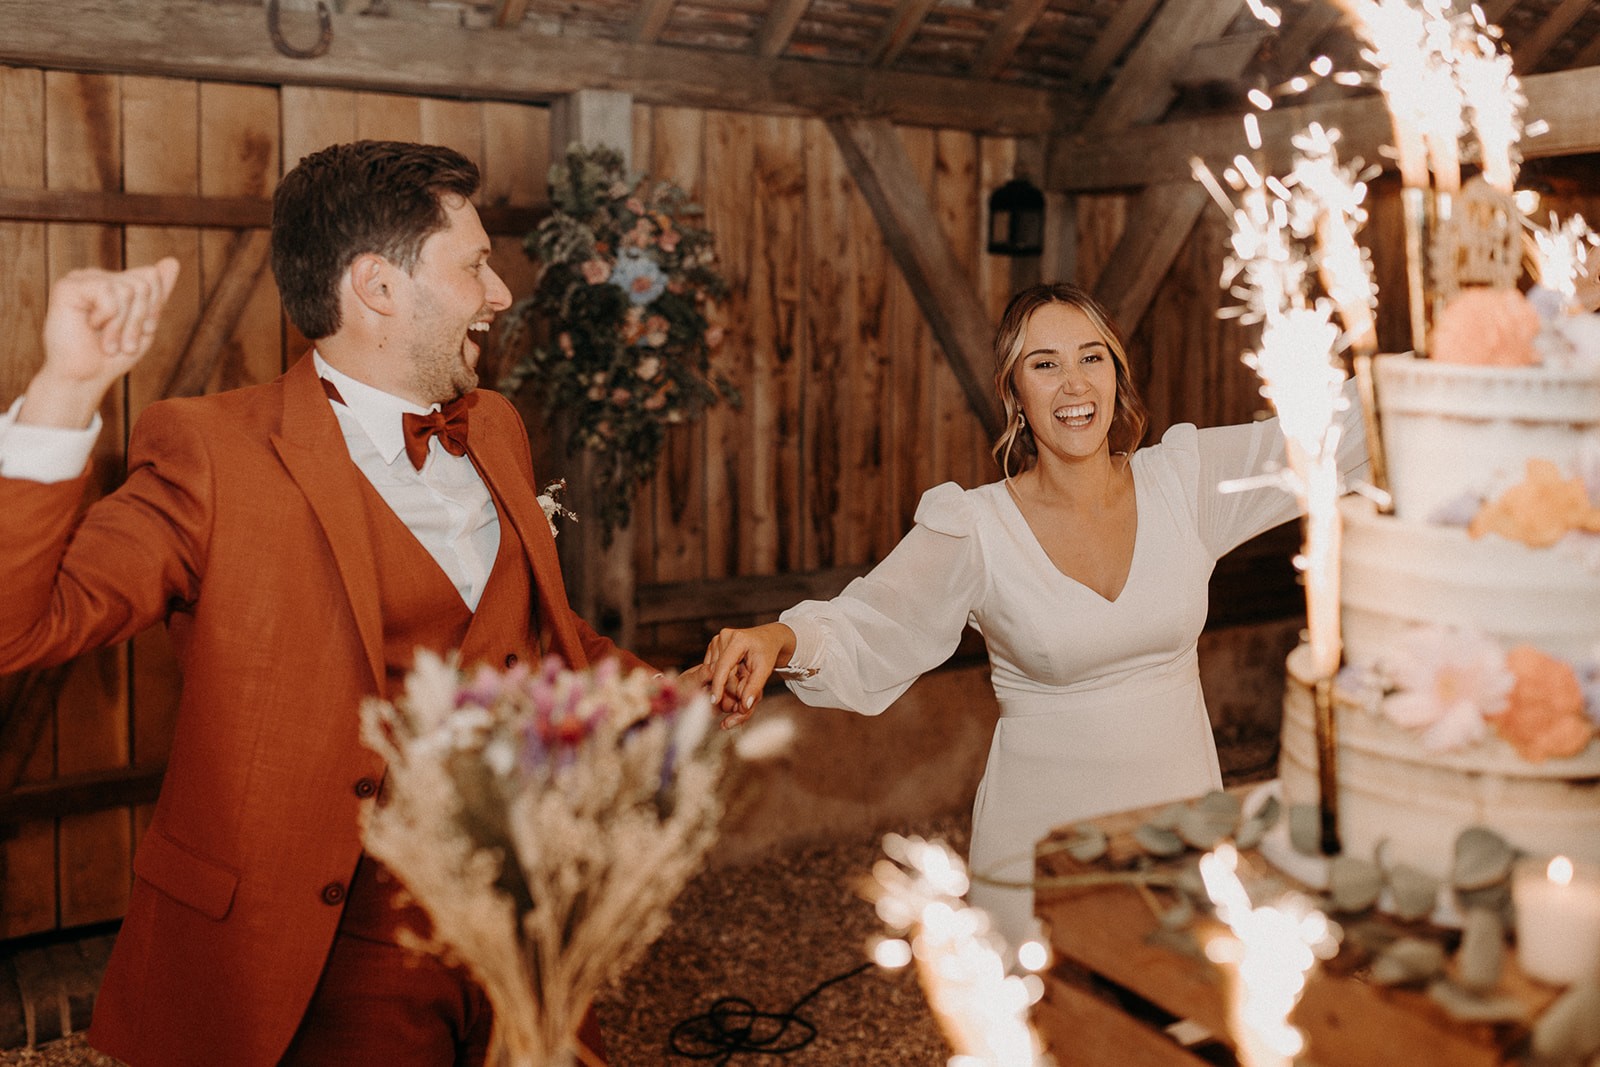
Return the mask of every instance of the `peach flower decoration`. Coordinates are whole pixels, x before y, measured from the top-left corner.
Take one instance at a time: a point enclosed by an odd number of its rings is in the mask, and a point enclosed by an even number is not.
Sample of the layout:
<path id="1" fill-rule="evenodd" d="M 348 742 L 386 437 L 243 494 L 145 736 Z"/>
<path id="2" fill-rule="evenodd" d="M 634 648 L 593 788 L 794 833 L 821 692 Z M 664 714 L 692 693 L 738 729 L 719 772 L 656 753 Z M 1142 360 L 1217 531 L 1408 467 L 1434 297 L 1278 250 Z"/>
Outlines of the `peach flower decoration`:
<path id="1" fill-rule="evenodd" d="M 1550 547 L 1571 531 L 1600 532 L 1600 510 L 1590 504 L 1586 487 L 1582 477 L 1564 479 L 1555 465 L 1548 460 L 1532 459 L 1527 462 L 1525 480 L 1513 486 L 1483 508 L 1471 521 L 1467 530 L 1474 539 L 1491 532 L 1534 548 Z"/>
<path id="2" fill-rule="evenodd" d="M 1439 315 L 1432 334 L 1432 356 L 1442 362 L 1479 365 L 1524 366 L 1539 362 L 1533 341 L 1540 329 L 1539 314 L 1519 290 L 1472 287 L 1462 291 Z"/>
<path id="3" fill-rule="evenodd" d="M 1521 645 L 1508 652 L 1505 662 L 1516 678 L 1506 710 L 1491 720 L 1497 733 L 1517 750 L 1521 757 L 1531 762 L 1576 755 L 1586 747 L 1594 733 L 1594 727 L 1585 716 L 1583 691 L 1575 674 L 1567 664 L 1530 646 Z"/>
<path id="4" fill-rule="evenodd" d="M 609 280 L 613 269 L 606 261 L 596 258 L 592 258 L 582 263 L 581 272 L 586 282 L 591 285 L 600 285 Z"/>

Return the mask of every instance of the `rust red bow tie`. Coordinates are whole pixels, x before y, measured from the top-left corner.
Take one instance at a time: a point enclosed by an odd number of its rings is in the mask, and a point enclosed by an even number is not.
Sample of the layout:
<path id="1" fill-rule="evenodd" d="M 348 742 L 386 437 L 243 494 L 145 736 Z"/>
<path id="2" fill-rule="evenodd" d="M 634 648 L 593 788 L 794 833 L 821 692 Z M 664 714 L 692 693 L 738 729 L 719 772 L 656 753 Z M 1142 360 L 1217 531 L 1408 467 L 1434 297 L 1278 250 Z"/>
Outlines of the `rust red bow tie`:
<path id="1" fill-rule="evenodd" d="M 451 455 L 461 456 L 466 453 L 468 437 L 468 414 L 466 397 L 462 396 L 443 406 L 441 410 L 422 414 L 407 413 L 403 415 L 403 428 L 407 455 L 415 469 L 421 470 L 427 458 L 430 438 L 437 433 L 442 447 Z"/>

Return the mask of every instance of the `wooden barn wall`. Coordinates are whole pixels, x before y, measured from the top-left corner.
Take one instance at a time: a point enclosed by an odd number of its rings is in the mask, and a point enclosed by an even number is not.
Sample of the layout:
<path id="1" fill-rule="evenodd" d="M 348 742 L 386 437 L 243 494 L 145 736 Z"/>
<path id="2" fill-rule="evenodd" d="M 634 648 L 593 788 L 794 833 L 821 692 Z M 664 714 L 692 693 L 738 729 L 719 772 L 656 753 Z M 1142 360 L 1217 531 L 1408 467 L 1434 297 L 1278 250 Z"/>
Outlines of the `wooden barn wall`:
<path id="1" fill-rule="evenodd" d="M 549 112 L 526 105 L 448 101 L 326 90 L 265 87 L 0 67 L 0 188 L 207 197 L 268 197 L 285 167 L 325 144 L 366 136 L 447 142 L 478 161 L 484 172 L 483 203 L 534 205 L 543 202 Z M 175 254 L 184 267 L 157 346 L 101 409 L 105 425 L 94 460 L 94 494 L 110 490 L 122 476 L 127 430 L 142 409 L 158 397 L 230 255 L 234 233 L 191 227 L 0 221 L 0 333 L 8 346 L 0 367 L 0 403 L 10 404 L 43 359 L 39 335 L 49 281 L 78 266 L 119 267 Z M 59 699 L 19 775 L 23 784 L 84 777 L 126 766 L 161 766 L 173 728 L 177 678 L 165 632 L 157 628 L 124 646 L 82 657 L 71 666 Z M 151 812 L 143 805 L 0 826 L 0 938 L 120 917 L 131 882 L 131 851 Z M 304 345 L 281 318 L 270 273 L 264 273 L 252 293 L 210 388 L 224 388 L 271 379 Z M 515 236 L 497 237 L 495 262 L 516 290 L 527 291 L 533 275 Z M 0 729 L 13 760 L 32 742 Z M 16 705 L 5 707 L 0 727 L 17 722 Z"/>
<path id="2" fill-rule="evenodd" d="M 822 570 L 880 560 L 909 528 L 921 492 L 946 480 L 973 487 L 995 477 L 987 441 L 821 120 L 643 106 L 634 110 L 634 167 L 679 182 L 704 206 L 732 292 L 726 311 L 729 331 L 716 360 L 743 393 L 740 406 L 723 405 L 672 438 L 655 480 L 640 490 L 635 520 L 637 580 L 641 585 Z M 981 250 L 987 192 L 1011 177 L 1015 142 L 956 131 L 901 128 L 905 149 L 926 184 L 937 218 L 995 322 L 1010 294 L 1011 262 Z M 646 627 L 638 643 L 668 659 L 697 656 L 713 626 L 741 620 L 714 618 L 708 620 Z"/>
<path id="3" fill-rule="evenodd" d="M 949 479 L 970 487 L 993 477 L 987 444 L 823 123 L 799 118 L 641 106 L 634 108 L 634 167 L 680 182 L 705 206 L 732 290 L 719 362 L 744 398 L 674 436 L 658 477 L 639 492 L 636 557 L 639 583 L 781 573 L 866 563 L 881 557 L 907 528 L 922 490 Z M 268 197 L 284 169 L 322 145 L 362 136 L 447 142 L 478 161 L 485 175 L 481 203 L 533 207 L 547 200 L 548 112 L 535 106 L 0 67 L 0 189 L 82 191 L 193 197 Z M 122 474 L 127 428 L 162 389 L 231 253 L 236 233 L 186 225 L 150 226 L 0 220 L 0 332 L 10 344 L 0 367 L 0 404 L 16 398 L 42 359 L 39 334 L 49 282 L 75 266 L 117 267 L 175 254 L 185 267 L 155 350 L 103 407 L 105 427 L 94 462 L 96 494 L 111 490 Z M 177 678 L 164 630 L 75 662 L 41 734 L 15 776 L 24 786 L 161 766 L 171 737 Z M 0 828 L 0 939 L 117 918 L 126 904 L 132 852 L 151 810 L 140 805 L 17 822 Z M 985 193 L 1011 176 L 1015 143 L 961 132 L 906 128 L 901 133 L 947 234 L 996 319 L 1008 295 L 1011 262 L 981 253 Z M 303 340 L 281 319 L 270 274 L 262 274 L 211 384 L 213 390 L 270 379 L 304 348 Z M 496 237 L 495 264 L 517 293 L 527 293 L 535 276 L 514 235 Z M 687 649 L 702 638 L 703 624 L 677 624 L 641 637 L 660 646 Z M 534 449 L 541 470 L 559 467 L 558 450 L 534 428 Z"/>

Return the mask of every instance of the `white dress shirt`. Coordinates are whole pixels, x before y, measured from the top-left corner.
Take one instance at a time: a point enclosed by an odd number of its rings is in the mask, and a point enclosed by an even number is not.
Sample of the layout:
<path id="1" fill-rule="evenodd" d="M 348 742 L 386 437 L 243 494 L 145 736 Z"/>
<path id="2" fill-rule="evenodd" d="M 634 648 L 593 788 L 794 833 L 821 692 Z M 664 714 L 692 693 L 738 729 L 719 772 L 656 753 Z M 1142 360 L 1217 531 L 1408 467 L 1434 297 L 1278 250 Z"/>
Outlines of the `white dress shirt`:
<path id="1" fill-rule="evenodd" d="M 422 414 L 440 407 L 425 408 L 362 383 L 333 368 L 313 352 L 317 373 L 334 384 L 344 403 L 330 401 L 354 463 L 453 583 L 469 609 L 476 610 L 499 548 L 500 526 L 491 494 L 468 456 L 450 456 L 435 437 L 430 440 L 428 458 L 420 472 L 413 468 L 405 452 L 402 417 L 406 412 Z M 46 483 L 64 481 L 78 476 L 86 466 L 103 424 L 97 414 L 87 429 L 78 430 L 17 424 L 14 419 L 23 401 L 20 397 L 0 419 L 0 476 Z"/>

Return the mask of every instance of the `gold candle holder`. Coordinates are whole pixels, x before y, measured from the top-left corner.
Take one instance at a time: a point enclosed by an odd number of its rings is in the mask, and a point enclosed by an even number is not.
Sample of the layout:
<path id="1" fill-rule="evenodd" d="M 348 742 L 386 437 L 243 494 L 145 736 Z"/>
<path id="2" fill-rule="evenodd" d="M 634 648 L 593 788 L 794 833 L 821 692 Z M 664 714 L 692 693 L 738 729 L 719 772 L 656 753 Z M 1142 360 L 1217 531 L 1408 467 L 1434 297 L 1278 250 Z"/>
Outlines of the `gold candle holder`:
<path id="1" fill-rule="evenodd" d="M 1389 483 L 1373 367 L 1373 355 L 1369 352 L 1358 352 L 1353 356 L 1352 364 L 1358 396 L 1362 405 L 1363 428 L 1369 465 L 1369 482 L 1385 495 L 1385 501 L 1377 510 L 1383 514 L 1393 514 L 1393 501 L 1389 494 Z"/>
<path id="2" fill-rule="evenodd" d="M 1409 307 L 1412 350 L 1417 357 L 1425 357 L 1427 353 L 1428 310 L 1427 267 L 1430 191 L 1423 187 L 1407 186 L 1401 190 L 1408 303 Z"/>
<path id="3" fill-rule="evenodd" d="M 1338 829 L 1337 750 L 1337 734 L 1334 703 L 1334 680 L 1331 675 L 1317 678 L 1313 685 L 1315 738 L 1318 756 L 1319 792 L 1319 825 L 1320 847 L 1323 854 L 1329 856 L 1338 855 L 1342 850 Z"/>

